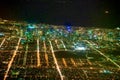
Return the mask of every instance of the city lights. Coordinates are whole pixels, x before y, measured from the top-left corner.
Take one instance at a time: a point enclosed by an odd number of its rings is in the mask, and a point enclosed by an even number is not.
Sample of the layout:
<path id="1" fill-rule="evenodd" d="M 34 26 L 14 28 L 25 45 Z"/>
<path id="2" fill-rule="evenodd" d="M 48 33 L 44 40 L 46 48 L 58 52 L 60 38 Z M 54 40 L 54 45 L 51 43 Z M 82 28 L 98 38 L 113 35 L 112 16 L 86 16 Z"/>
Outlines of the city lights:
<path id="1" fill-rule="evenodd" d="M 28 28 L 30 29 L 34 29 L 36 27 L 34 25 L 30 25 L 29 23 Z"/>
<path id="2" fill-rule="evenodd" d="M 86 50 L 86 48 L 84 47 L 76 46 L 74 50 Z"/>
<path id="3" fill-rule="evenodd" d="M 0 25 L 0 31 L 1 29 L 0 35 L 5 35 L 1 37 L 0 38 L 0 80 L 18 80 L 22 79 L 35 80 L 41 79 L 39 80 L 72 80 L 70 79 L 77 80 L 104 80 L 102 79 L 107 80 L 111 79 L 115 80 L 119 80 L 120 78 L 119 73 L 120 75 L 120 55 L 119 57 L 120 49 L 120 41 L 119 43 L 120 34 L 119 29 L 115 29 L 91 28 L 87 28 L 79 26 L 77 27 L 69 25 L 61 25 L 37 24 L 31 24 L 28 23 L 24 24 L 18 24 L 22 26 L 19 26 L 15 25 L 10 27 L 9 25 L 3 25 L 5 24 Z"/>

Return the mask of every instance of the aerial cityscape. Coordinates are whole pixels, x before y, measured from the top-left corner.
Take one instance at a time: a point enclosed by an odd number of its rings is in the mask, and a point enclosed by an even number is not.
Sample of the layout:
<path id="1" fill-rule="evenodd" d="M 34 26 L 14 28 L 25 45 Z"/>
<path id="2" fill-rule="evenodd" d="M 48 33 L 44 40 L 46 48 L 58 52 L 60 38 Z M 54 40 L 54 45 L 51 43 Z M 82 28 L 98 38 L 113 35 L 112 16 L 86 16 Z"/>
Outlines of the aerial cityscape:
<path id="1" fill-rule="evenodd" d="M 25 22 L 19 22 L 1 19 L 0 24 L 0 80 L 119 80 L 120 78 L 120 46 L 120 28 L 118 27 L 117 27 L 113 29 L 105 28 L 87 27 L 77 26 L 73 26 L 69 24 L 63 25 L 59 25 L 41 24 L 43 23 L 37 24 L 33 24 Z"/>
<path id="2" fill-rule="evenodd" d="M 119 6 L 120 0 L 0 0 L 0 80 L 120 80 L 120 10 Z"/>

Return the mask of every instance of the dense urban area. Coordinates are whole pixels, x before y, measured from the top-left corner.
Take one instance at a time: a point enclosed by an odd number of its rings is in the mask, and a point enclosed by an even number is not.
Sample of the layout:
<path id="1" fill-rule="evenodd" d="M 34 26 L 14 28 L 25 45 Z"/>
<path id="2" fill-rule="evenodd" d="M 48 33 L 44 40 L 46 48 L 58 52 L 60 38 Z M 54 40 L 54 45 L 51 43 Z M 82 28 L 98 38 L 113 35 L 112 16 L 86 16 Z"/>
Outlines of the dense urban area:
<path id="1" fill-rule="evenodd" d="M 75 26 L 70 24 L 62 25 L 54 25 L 41 23 L 39 24 L 33 24 L 25 22 L 19 22 L 0 19 L 0 80 L 120 80 L 120 29 L 119 27 L 113 28 L 115 29 L 103 28 L 89 27 Z"/>

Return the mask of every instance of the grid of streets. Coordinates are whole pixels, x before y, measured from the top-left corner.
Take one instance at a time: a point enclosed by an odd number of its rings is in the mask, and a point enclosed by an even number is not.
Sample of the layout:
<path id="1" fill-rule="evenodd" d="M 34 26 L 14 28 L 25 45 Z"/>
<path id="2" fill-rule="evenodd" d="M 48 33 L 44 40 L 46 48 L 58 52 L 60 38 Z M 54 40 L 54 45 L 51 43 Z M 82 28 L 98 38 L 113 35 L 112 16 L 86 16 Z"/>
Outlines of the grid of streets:
<path id="1" fill-rule="evenodd" d="M 71 41 L 67 40 L 66 38 L 62 38 L 50 39 L 50 37 L 48 37 L 44 40 L 38 37 L 38 36 L 30 42 L 27 42 L 23 44 L 22 41 L 25 39 L 19 36 L 6 36 L 4 37 L 0 37 L 0 77 L 1 79 L 0 80 L 119 80 L 120 78 L 120 63 L 119 58 L 115 57 L 118 58 L 115 60 L 112 58 L 106 50 L 107 49 L 96 48 L 94 44 L 102 45 L 104 43 L 100 42 L 98 43 L 96 40 L 84 39 L 77 38 L 77 40 Z M 76 43 L 83 43 L 86 45 L 86 49 L 85 51 L 83 47 L 79 49 L 81 50 L 74 50 L 74 49 L 69 46 L 71 46 Z M 119 48 L 120 48 L 120 43 L 114 43 L 112 44 L 116 46 Z M 117 56 L 115 55 L 113 54 L 113 56 Z M 110 43 L 109 46 L 111 45 Z"/>

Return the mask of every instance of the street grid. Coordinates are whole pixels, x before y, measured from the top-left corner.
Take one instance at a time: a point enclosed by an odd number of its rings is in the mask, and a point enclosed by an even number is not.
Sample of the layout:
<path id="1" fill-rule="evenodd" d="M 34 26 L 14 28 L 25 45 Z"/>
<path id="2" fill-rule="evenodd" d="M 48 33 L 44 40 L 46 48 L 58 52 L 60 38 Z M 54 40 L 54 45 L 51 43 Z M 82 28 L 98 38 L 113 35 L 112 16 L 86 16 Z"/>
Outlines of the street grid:
<path id="1" fill-rule="evenodd" d="M 0 37 L 0 80 L 119 80 L 120 78 L 120 60 L 119 53 L 114 53 L 115 50 L 120 48 L 120 43 L 111 39 L 107 41 L 108 40 L 96 40 L 81 38 L 70 35 L 68 39 L 66 37 L 58 38 L 51 38 L 51 36 L 47 34 L 45 39 L 42 38 L 41 35 L 37 35 L 37 37 L 33 38 L 32 36 L 32 41 L 27 41 L 29 40 L 25 38 L 20 35 L 8 36 Z M 84 44 L 84 45 L 86 49 L 84 50 L 77 50 L 72 46 L 78 44 L 76 43 Z M 57 34 L 55 33 L 51 33 L 55 35 Z M 22 42 L 24 39 L 25 43 Z M 69 40 L 72 38 L 74 40 Z M 84 49 L 83 47 L 79 49 Z M 30 32 L 33 33 L 35 32 Z"/>

